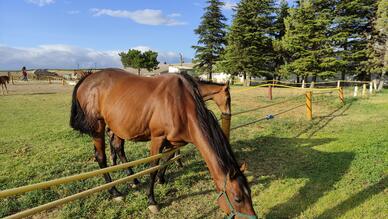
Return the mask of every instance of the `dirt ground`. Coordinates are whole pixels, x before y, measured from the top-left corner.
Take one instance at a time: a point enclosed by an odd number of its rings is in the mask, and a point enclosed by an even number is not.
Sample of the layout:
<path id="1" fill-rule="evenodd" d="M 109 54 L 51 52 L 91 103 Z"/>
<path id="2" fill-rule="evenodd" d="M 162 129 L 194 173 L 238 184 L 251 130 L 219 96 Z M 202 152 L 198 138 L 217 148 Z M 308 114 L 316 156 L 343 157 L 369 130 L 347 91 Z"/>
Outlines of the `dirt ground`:
<path id="1" fill-rule="evenodd" d="M 70 92 L 73 90 L 74 86 L 66 84 L 67 85 L 62 85 L 62 81 L 53 81 L 50 85 L 48 81 L 41 81 L 31 80 L 29 81 L 14 81 L 14 84 L 11 83 L 7 84 L 8 90 L 8 94 L 4 94 L 7 95 L 15 95 L 36 94 L 46 94 L 63 93 Z M 0 95 L 2 94 L 1 92 Z"/>

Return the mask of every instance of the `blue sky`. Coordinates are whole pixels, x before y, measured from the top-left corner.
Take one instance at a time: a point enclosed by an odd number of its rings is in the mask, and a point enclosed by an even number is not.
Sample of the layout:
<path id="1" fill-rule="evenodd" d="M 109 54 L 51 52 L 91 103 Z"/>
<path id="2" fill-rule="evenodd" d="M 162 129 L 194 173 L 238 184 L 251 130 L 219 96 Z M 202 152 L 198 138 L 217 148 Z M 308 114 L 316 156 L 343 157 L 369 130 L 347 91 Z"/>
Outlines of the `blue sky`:
<path id="1" fill-rule="evenodd" d="M 143 50 L 150 49 L 159 52 L 159 62 L 177 63 L 180 51 L 189 62 L 194 55 L 194 51 L 190 47 L 196 43 L 197 37 L 193 31 L 198 25 L 206 4 L 205 0 L 91 0 L 0 0 L 0 69 L 18 69 L 25 64 L 29 68 L 61 68 L 92 67 L 120 67 L 120 62 L 117 53 L 132 48 Z M 230 8 L 239 0 L 225 0 L 226 7 L 222 10 L 230 23 L 233 12 Z"/>

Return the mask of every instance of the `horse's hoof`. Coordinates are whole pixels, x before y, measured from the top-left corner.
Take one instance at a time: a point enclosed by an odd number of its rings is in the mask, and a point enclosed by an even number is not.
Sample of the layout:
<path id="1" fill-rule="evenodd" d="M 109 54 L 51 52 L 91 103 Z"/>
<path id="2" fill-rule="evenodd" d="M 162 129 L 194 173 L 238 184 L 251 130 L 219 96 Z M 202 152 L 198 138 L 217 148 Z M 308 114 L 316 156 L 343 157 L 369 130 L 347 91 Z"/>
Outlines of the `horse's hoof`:
<path id="1" fill-rule="evenodd" d="M 127 186 L 131 189 L 137 189 L 139 187 L 138 184 L 131 183 Z"/>
<path id="2" fill-rule="evenodd" d="M 124 197 L 123 196 L 120 196 L 112 198 L 113 201 L 118 202 L 123 202 L 124 201 Z"/>
<path id="3" fill-rule="evenodd" d="M 149 205 L 148 208 L 153 214 L 155 214 L 159 213 L 160 209 L 159 209 L 158 205 Z"/>

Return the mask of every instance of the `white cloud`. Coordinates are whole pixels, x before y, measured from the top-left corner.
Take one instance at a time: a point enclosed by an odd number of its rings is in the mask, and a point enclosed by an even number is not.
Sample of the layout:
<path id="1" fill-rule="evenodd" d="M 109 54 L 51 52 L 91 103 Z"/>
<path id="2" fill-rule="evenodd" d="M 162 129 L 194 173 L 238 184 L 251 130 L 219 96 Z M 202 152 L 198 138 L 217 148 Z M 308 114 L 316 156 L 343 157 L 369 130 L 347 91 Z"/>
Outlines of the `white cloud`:
<path id="1" fill-rule="evenodd" d="M 99 67 L 120 67 L 121 65 L 120 59 L 118 55 L 118 51 L 99 51 L 87 48 L 82 48 L 66 45 L 41 45 L 37 47 L 29 48 L 20 48 L 1 45 L 0 48 L 0 66 L 4 69 L 19 69 L 23 66 L 27 66 L 29 68 L 75 68 L 79 65 L 82 67 L 94 67 L 95 63 Z"/>
<path id="2" fill-rule="evenodd" d="M 230 10 L 234 9 L 237 5 L 237 2 L 232 1 L 228 0 L 224 2 L 224 6 L 222 8 L 225 10 Z"/>
<path id="3" fill-rule="evenodd" d="M 172 13 L 167 16 L 169 17 L 179 17 L 182 15 L 179 13 Z"/>
<path id="4" fill-rule="evenodd" d="M 185 23 L 174 19 L 167 16 L 163 15 L 163 12 L 160 10 L 147 9 L 132 11 L 124 10 L 120 10 L 102 9 L 95 8 L 91 9 L 93 16 L 108 16 L 122 18 L 126 18 L 140 24 L 151 25 L 165 25 L 169 26 L 184 25 Z"/>
<path id="5" fill-rule="evenodd" d="M 39 6 L 40 7 L 51 4 L 55 3 L 55 0 L 27 0 L 28 3 L 34 4 Z"/>
<path id="6" fill-rule="evenodd" d="M 66 12 L 68 13 L 66 14 L 73 15 L 78 14 L 81 12 L 78 10 L 71 10 Z"/>
<path id="7" fill-rule="evenodd" d="M 77 47 L 68 45 L 57 44 L 53 45 L 42 45 L 35 47 L 24 48 L 18 47 L 13 47 L 0 44 L 0 65 L 2 70 L 20 69 L 23 65 L 29 68 L 77 68 L 79 64 L 80 68 L 90 68 L 96 65 L 97 68 L 112 67 L 122 67 L 118 53 L 122 51 L 126 52 L 126 50 L 99 51 L 94 49 Z M 162 63 L 166 61 L 168 63 L 179 63 L 179 55 L 177 52 L 165 51 L 157 51 L 159 55 L 158 60 Z M 154 50 L 147 46 L 136 46 L 131 49 L 137 49 L 143 51 Z M 189 62 L 189 59 L 184 60 Z"/>

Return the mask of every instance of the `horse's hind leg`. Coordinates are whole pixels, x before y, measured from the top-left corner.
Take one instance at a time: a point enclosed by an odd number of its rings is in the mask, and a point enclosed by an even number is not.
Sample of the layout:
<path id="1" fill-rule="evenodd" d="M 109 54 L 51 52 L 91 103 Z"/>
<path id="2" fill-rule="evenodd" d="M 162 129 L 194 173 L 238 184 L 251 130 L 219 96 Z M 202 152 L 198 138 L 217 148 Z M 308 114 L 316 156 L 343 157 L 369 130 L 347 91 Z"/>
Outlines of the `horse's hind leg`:
<path id="1" fill-rule="evenodd" d="M 165 177 L 165 173 L 168 166 L 166 166 L 164 167 L 158 171 L 158 175 L 157 173 L 159 183 L 162 184 L 164 184 L 166 182 Z M 168 161 L 174 157 L 180 155 L 180 150 L 177 150 L 175 153 L 170 155 L 166 160 L 167 161 Z M 183 167 L 181 159 L 177 159 L 179 160 L 176 160 L 176 164 L 180 167 Z"/>
<path id="2" fill-rule="evenodd" d="M 118 155 L 121 161 L 121 163 L 125 163 L 128 162 L 128 161 L 125 154 L 124 147 L 124 140 L 119 137 L 113 133 L 111 132 L 107 134 L 110 135 L 110 144 L 112 152 L 112 159 L 116 160 L 117 158 L 116 156 Z M 130 168 L 129 168 L 125 170 L 125 171 L 128 176 L 132 175 L 134 173 L 132 169 Z M 140 182 L 139 180 L 135 178 L 133 181 L 133 182 L 135 186 L 141 183 Z M 114 160 L 113 165 L 116 165 L 116 161 L 115 162 Z"/>
<path id="3" fill-rule="evenodd" d="M 107 167 L 107 161 L 105 151 L 105 132 L 104 134 L 105 128 L 105 124 L 101 119 L 98 123 L 98 126 L 96 130 L 93 134 L 93 141 L 95 149 L 95 157 L 101 169 Z M 117 197 L 122 195 L 121 194 L 115 187 L 112 187 L 109 191 L 109 192 L 113 197 Z M 112 180 L 108 172 L 107 174 L 103 174 L 103 176 L 107 184 L 108 183 L 112 181 Z"/>
<path id="4" fill-rule="evenodd" d="M 157 175 L 157 171 L 150 173 L 150 184 L 148 192 L 148 199 L 149 209 L 150 209 L 152 213 L 156 213 L 160 210 L 155 199 L 154 194 L 154 188 L 155 180 Z M 165 145 L 165 137 L 161 137 L 151 138 L 151 143 L 150 156 L 152 156 L 162 152 Z M 150 163 L 152 167 L 158 165 L 159 163 L 159 159 L 157 159 Z"/>

